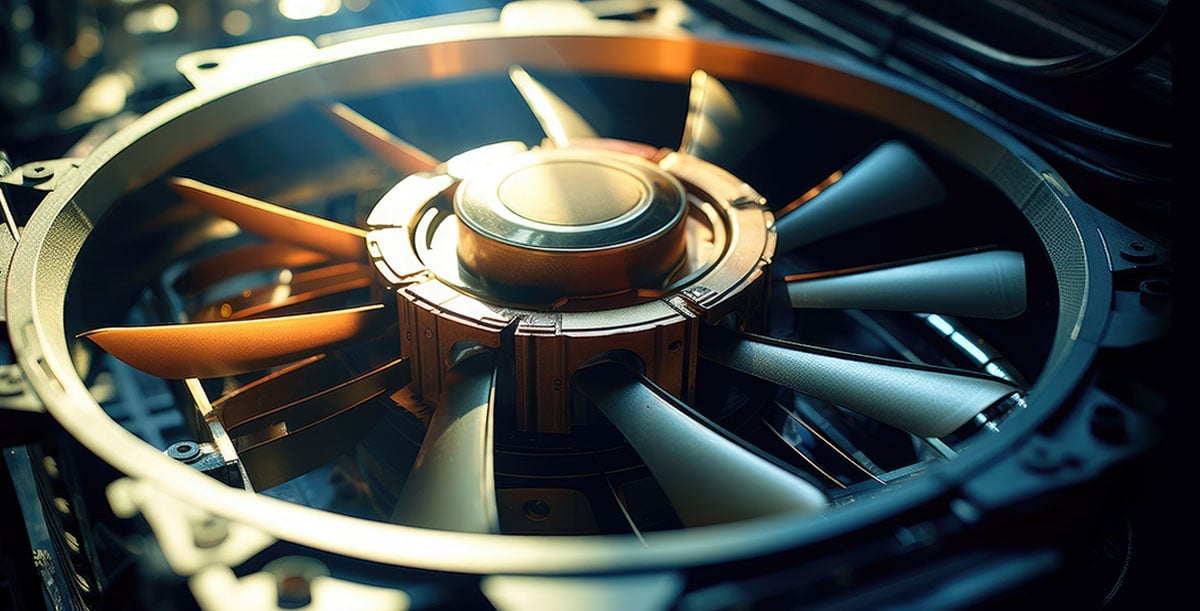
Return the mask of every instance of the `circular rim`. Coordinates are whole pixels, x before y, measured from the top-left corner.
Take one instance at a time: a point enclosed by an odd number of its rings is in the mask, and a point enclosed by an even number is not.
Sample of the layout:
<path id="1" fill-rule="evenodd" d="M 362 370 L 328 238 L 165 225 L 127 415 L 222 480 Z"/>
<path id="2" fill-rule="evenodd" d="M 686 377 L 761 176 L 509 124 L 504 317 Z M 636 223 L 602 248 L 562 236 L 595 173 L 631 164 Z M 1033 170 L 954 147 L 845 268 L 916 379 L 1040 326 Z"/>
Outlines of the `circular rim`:
<path id="1" fill-rule="evenodd" d="M 279 74 L 249 83 L 199 88 L 159 107 L 103 144 L 52 191 L 31 218 L 14 255 L 6 294 L 9 330 L 20 365 L 51 414 L 84 445 L 118 469 L 188 503 L 287 540 L 339 554 L 392 564 L 454 572 L 554 574 L 675 568 L 742 559 L 801 546 L 834 537 L 932 499 L 951 481 L 969 476 L 1022 438 L 1071 393 L 1093 358 L 1106 315 L 1111 284 L 1098 236 L 1086 209 L 1044 161 L 984 119 L 934 93 L 870 67 L 780 46 L 699 39 L 630 24 L 589 24 L 586 33 L 526 34 L 494 24 L 459 26 L 348 42 L 323 49 Z M 699 66 L 714 76 L 777 88 L 874 117 L 910 133 L 996 185 L 1037 229 L 1059 282 L 1059 318 L 1050 360 L 1029 394 L 1030 409 L 1010 421 L 1011 432 L 939 467 L 940 477 L 925 477 L 871 502 L 840 509 L 827 520 L 774 518 L 647 535 L 648 549 L 632 537 L 553 537 L 480 535 L 432 531 L 341 516 L 229 488 L 162 455 L 111 420 L 89 394 L 73 368 L 64 331 L 64 300 L 74 261 L 95 220 L 131 185 L 140 185 L 191 152 L 178 146 L 180 130 L 204 135 L 188 142 L 195 151 L 254 121 L 330 91 L 351 95 L 403 83 L 499 72 L 515 62 L 534 69 L 559 69 L 682 82 Z M 239 104 L 248 111 L 232 119 L 226 112 L 213 129 L 216 108 Z"/>

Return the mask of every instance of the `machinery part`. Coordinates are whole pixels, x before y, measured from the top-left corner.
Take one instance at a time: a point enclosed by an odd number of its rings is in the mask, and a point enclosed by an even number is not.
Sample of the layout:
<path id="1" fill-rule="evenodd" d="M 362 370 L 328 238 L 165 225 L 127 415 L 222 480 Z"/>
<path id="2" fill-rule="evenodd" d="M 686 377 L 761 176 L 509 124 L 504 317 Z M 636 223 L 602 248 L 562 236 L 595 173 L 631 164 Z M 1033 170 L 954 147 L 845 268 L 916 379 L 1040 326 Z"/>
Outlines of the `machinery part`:
<path id="1" fill-rule="evenodd" d="M 678 573 L 694 572 L 693 592 L 718 581 L 713 566 L 741 573 L 765 559 L 799 566 L 846 535 L 877 539 L 883 524 L 934 530 L 889 557 L 926 554 L 973 519 L 929 526 L 923 520 L 959 488 L 991 512 L 1003 510 L 1005 495 L 970 486 L 989 465 L 1002 465 L 1047 422 L 1070 422 L 1109 318 L 1113 282 L 1093 215 L 1037 156 L 966 109 L 896 77 L 814 53 L 679 35 L 625 23 L 598 22 L 552 34 L 513 20 L 427 31 L 414 38 L 369 38 L 317 48 L 295 39 L 224 52 L 192 91 L 131 125 L 63 176 L 22 230 L 7 283 L 8 328 L 23 373 L 51 416 L 84 448 L 125 475 L 107 493 L 117 516 L 144 515 L 172 569 L 193 579 L 200 601 L 238 579 L 224 569 L 278 554 L 272 543 L 331 559 L 395 567 L 399 589 L 415 574 L 516 576 L 440 592 L 472 603 L 510 587 L 534 590 L 563 576 L 648 582 L 665 605 L 679 593 Z M 994 377 L 809 346 L 782 337 L 807 333 L 818 316 L 771 302 L 775 273 L 862 267 L 838 247 L 865 250 L 876 264 L 1000 242 L 965 265 L 997 264 L 1001 290 L 902 303 L 845 301 L 836 306 L 924 311 L 886 319 L 924 327 L 936 315 L 1008 317 L 988 337 L 999 345 L 1012 329 L 1027 333 L 1027 346 L 1011 355 L 1020 375 Z M 258 495 L 226 486 L 174 461 L 115 422 L 87 386 L 105 359 L 78 336 L 154 376 L 225 379 L 185 382 L 184 420 L 216 439 L 228 433 Z M 263 174 L 303 175 L 285 155 L 236 172 L 210 160 L 285 126 L 298 118 L 329 117 L 324 141 L 347 133 L 339 154 L 358 141 L 394 173 L 371 188 L 348 189 L 363 207 L 333 205 L 346 192 L 288 199 L 271 196 Z M 527 102 L 544 135 L 478 133 L 451 143 L 425 142 L 412 122 L 404 140 L 366 118 L 374 98 L 499 79 Z M 682 141 L 606 133 L 532 77 L 565 65 L 576 75 L 637 90 L 668 84 L 689 100 Z M 748 93 L 773 99 L 781 120 L 823 107 L 857 146 L 885 142 L 858 164 L 822 180 L 838 154 L 786 148 L 798 156 L 772 165 L 750 145 L 712 136 L 738 133 L 740 98 Z M 288 500 L 279 488 L 313 471 L 308 455 L 351 457 L 375 508 L 339 512 Z M 370 264 L 377 277 L 292 300 L 295 277 L 341 263 Z M 237 313 L 251 277 L 264 272 L 282 296 L 271 315 L 247 314 L 247 320 L 191 322 L 188 314 Z M 921 225 L 942 201 L 964 202 L 990 221 L 948 237 Z M 571 532 L 591 537 L 504 534 L 507 506 L 521 507 L 528 522 L 545 523 L 574 503 Z M 956 450 L 941 442 L 1007 401 L 1022 406 L 995 435 L 968 434 Z M 230 277 L 203 276 L 258 237 L 272 242 L 277 264 L 239 264 Z M 715 461 L 711 491 L 673 464 L 675 446 Z M 862 458 L 877 446 L 846 438 L 878 425 L 876 444 L 906 448 L 907 457 L 885 468 Z M 854 458 L 853 477 L 816 456 L 816 439 Z M 766 197 L 734 174 L 749 172 L 796 205 L 771 209 Z M 596 278 L 580 278 L 577 257 L 615 254 Z M 150 260 L 125 261 L 111 245 L 152 244 Z M 885 227 L 919 244 L 846 238 Z M 165 315 L 137 303 L 148 287 L 171 312 Z M 549 257 L 568 271 L 530 272 L 535 257 Z M 228 524 L 225 536 L 196 536 L 194 524 Z M 891 277 L 846 275 L 877 289 L 891 284 Z M 463 519 L 442 512 L 463 497 L 471 500 Z M 425 440 L 404 457 L 405 434 L 415 429 Z M 1035 479 L 1023 489 L 1055 489 L 1061 480 Z M 119 264 L 134 271 L 97 290 Z M 612 492 L 608 506 L 596 501 L 588 485 Z M 980 312 L 979 303 L 999 297 L 998 312 Z M 722 495 L 712 507 L 697 506 L 704 494 Z M 539 193 L 545 183 L 582 187 Z M 806 307 L 804 282 L 797 281 L 798 307 Z M 193 351 L 171 361 L 181 340 Z M 564 210 L 580 195 L 589 207 Z"/>

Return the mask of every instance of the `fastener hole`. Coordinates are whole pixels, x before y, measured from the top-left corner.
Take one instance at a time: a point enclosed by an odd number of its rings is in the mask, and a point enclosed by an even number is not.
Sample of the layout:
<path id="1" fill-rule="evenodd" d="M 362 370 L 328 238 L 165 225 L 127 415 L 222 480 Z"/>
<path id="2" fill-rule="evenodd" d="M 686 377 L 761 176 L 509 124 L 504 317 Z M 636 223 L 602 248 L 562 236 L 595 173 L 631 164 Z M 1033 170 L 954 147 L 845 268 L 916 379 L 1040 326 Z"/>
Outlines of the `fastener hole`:
<path id="1" fill-rule="evenodd" d="M 543 521 L 547 519 L 551 509 L 549 504 L 540 499 L 532 499 L 524 503 L 523 507 L 523 511 L 526 517 L 533 521 Z"/>
<path id="2" fill-rule="evenodd" d="M 1169 281 L 1161 279 L 1153 279 L 1142 282 L 1139 288 L 1142 292 L 1157 296 L 1165 296 L 1170 294 L 1171 285 Z"/>

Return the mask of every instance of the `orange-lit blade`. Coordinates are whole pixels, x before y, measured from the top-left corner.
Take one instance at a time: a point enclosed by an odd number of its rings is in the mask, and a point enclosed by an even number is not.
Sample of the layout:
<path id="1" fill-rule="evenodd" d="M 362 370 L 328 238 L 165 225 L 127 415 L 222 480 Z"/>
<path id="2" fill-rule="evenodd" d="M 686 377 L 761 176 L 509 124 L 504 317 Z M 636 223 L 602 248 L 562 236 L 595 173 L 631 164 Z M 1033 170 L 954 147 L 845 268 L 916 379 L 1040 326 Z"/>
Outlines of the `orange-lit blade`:
<path id="1" fill-rule="evenodd" d="M 580 139 L 595 139 L 597 135 L 594 129 L 568 104 L 518 66 L 513 66 L 510 70 L 510 77 L 546 134 L 557 147 L 566 147 L 570 141 Z"/>
<path id="2" fill-rule="evenodd" d="M 770 131 L 770 114 L 761 108 L 748 96 L 735 97 L 720 80 L 702 70 L 697 70 L 692 73 L 688 110 L 679 151 L 725 167 L 731 167 L 743 159 L 746 153 Z"/>
<path id="3" fill-rule="evenodd" d="M 198 311 L 191 319 L 196 322 L 245 319 L 271 313 L 325 297 L 369 286 L 375 277 L 375 268 L 355 261 L 317 268 L 291 275 L 290 281 L 245 290 L 242 294 L 210 304 Z"/>
<path id="4" fill-rule="evenodd" d="M 366 231 L 256 199 L 191 179 L 175 177 L 167 180 L 168 184 L 189 201 L 217 215 L 235 222 L 244 230 L 262 237 L 295 245 L 331 255 L 343 259 L 364 259 L 366 252 L 365 241 Z"/>
<path id="5" fill-rule="evenodd" d="M 328 261 L 328 255 L 285 243 L 272 242 L 261 244 L 255 244 L 230 250 L 199 261 L 178 278 L 174 285 L 175 289 L 184 295 L 193 295 L 223 280 L 252 272 L 277 268 L 286 269 L 295 269 Z"/>
<path id="6" fill-rule="evenodd" d="M 322 352 L 352 340 L 367 338 L 385 329 L 388 322 L 383 305 L 371 305 L 317 313 L 238 321 L 103 328 L 81 334 L 117 358 L 149 374 L 170 379 L 220 377 L 255 371 L 287 363 L 317 352 Z"/>
<path id="7" fill-rule="evenodd" d="M 327 114 L 350 136 L 395 170 L 405 175 L 435 169 L 441 163 L 422 150 L 398 138 L 382 127 L 341 103 L 334 103 L 325 107 Z"/>

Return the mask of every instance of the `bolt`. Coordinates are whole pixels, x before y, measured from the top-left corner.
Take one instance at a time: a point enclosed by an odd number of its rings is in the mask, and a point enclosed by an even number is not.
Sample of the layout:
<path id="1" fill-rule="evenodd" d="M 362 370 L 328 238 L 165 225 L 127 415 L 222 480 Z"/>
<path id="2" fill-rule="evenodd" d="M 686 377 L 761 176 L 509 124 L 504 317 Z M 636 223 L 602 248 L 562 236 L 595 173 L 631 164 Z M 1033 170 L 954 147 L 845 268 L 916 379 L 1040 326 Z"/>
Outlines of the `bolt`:
<path id="1" fill-rule="evenodd" d="M 64 532 L 63 534 L 65 542 L 68 548 L 72 553 L 79 554 L 82 548 L 81 547 L 77 536 L 70 532 Z"/>
<path id="2" fill-rule="evenodd" d="M 228 525 L 226 521 L 213 516 L 209 516 L 193 522 L 192 527 L 193 542 L 197 547 L 204 548 L 211 548 L 216 546 L 225 541 L 229 533 Z"/>
<path id="3" fill-rule="evenodd" d="M 169 446 L 166 452 L 169 457 L 185 463 L 189 463 L 193 462 L 201 456 L 201 445 L 193 441 L 180 441 Z"/>
<path id="4" fill-rule="evenodd" d="M 24 170 L 24 177 L 35 180 L 43 180 L 51 178 L 54 174 L 54 170 L 52 167 L 45 165 L 36 165 Z"/>
<path id="5" fill-rule="evenodd" d="M 1144 263 L 1152 261 L 1156 258 L 1156 249 L 1151 245 L 1141 241 L 1133 240 L 1120 249 L 1120 256 L 1128 261 L 1136 263 Z"/>
<path id="6" fill-rule="evenodd" d="M 979 521 L 981 517 L 981 512 L 977 507 L 965 499 L 960 498 L 951 500 L 950 505 L 951 511 L 965 523 L 975 523 Z"/>
<path id="7" fill-rule="evenodd" d="M 1113 405 L 1105 405 L 1097 406 L 1092 414 L 1090 422 L 1090 430 L 1098 438 L 1110 444 L 1119 444 L 1125 442 L 1128 438 L 1128 432 L 1125 420 L 1125 416 L 1121 409 Z"/>
<path id="8" fill-rule="evenodd" d="M 543 521 L 547 519 L 551 509 L 550 505 L 543 500 L 539 499 L 532 499 L 523 504 L 523 512 L 528 519 L 535 521 Z"/>
<path id="9" fill-rule="evenodd" d="M 312 582 L 319 577 L 326 577 L 330 575 L 328 568 L 318 560 L 300 556 L 288 556 L 273 560 L 263 567 L 264 572 L 274 574 L 276 581 L 278 603 L 281 608 L 305 608 L 312 603 Z"/>
<path id="10" fill-rule="evenodd" d="M 42 461 L 43 469 L 51 479 L 58 479 L 60 472 L 56 459 L 52 456 L 45 456 Z"/>
<path id="11" fill-rule="evenodd" d="M 1171 284 L 1170 280 L 1163 278 L 1155 278 L 1146 280 L 1140 283 L 1139 290 L 1144 297 L 1169 297 L 1171 293 Z"/>

